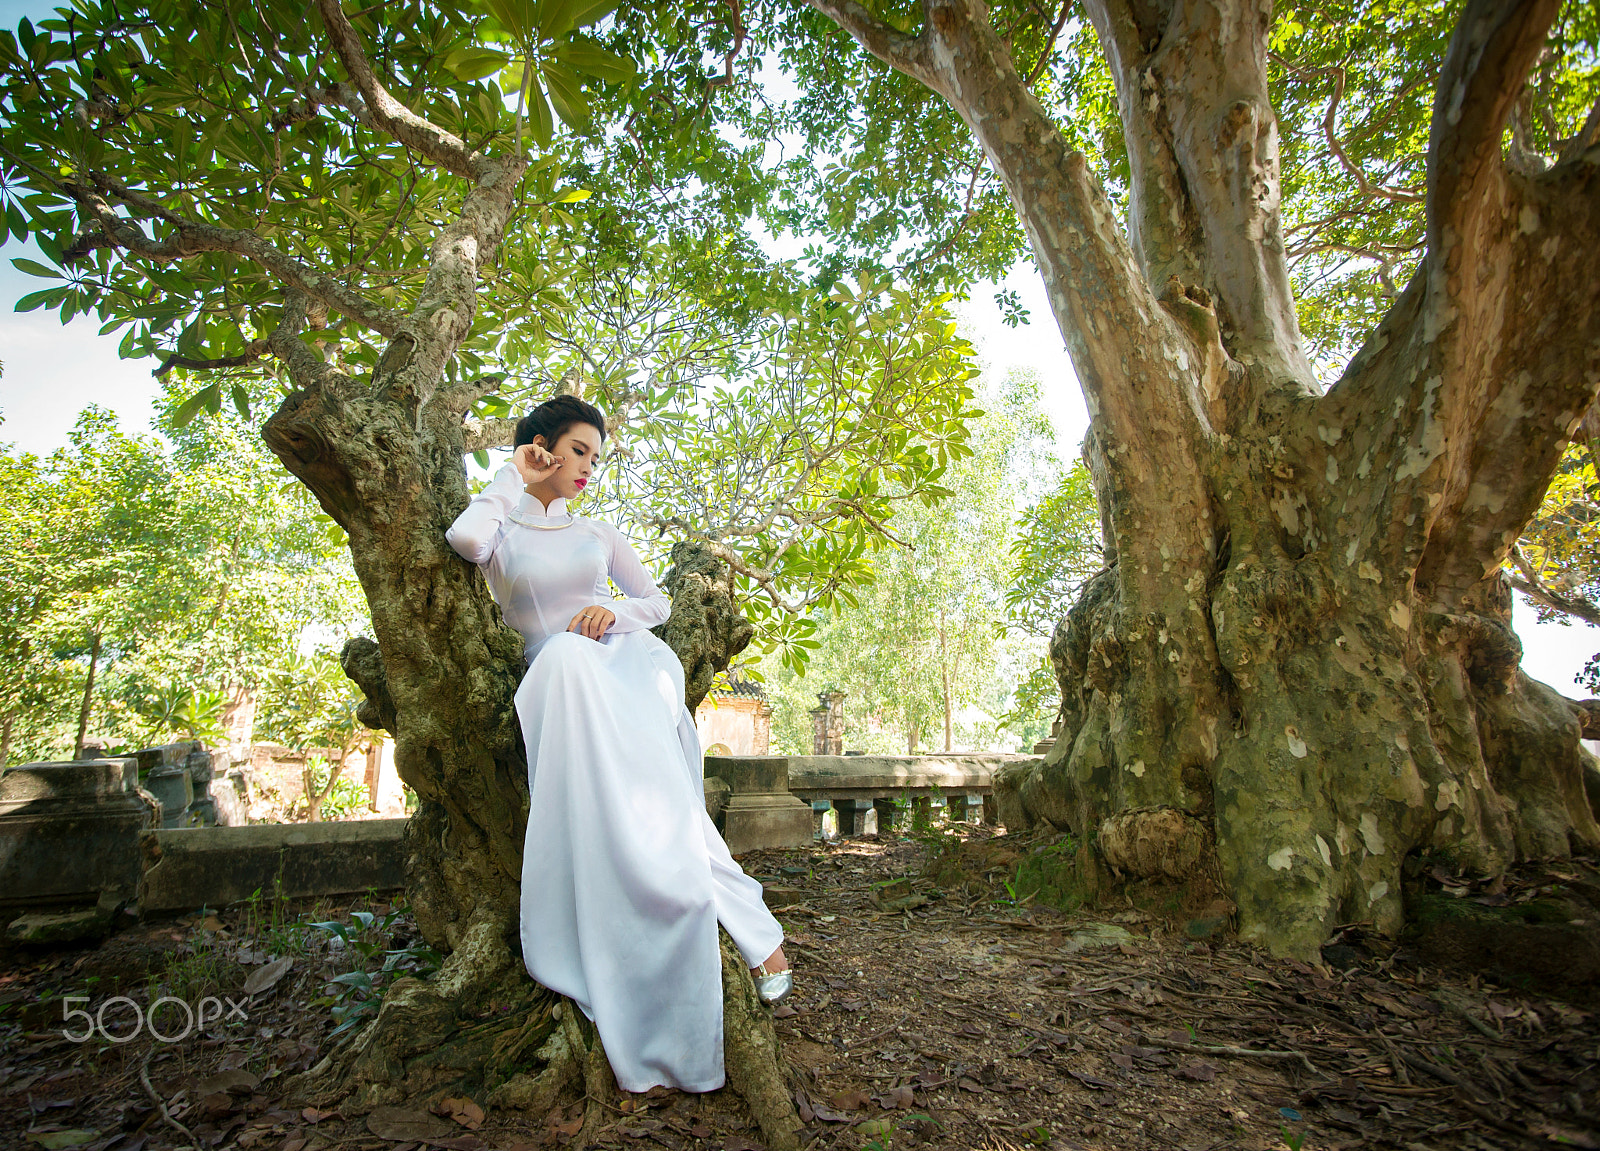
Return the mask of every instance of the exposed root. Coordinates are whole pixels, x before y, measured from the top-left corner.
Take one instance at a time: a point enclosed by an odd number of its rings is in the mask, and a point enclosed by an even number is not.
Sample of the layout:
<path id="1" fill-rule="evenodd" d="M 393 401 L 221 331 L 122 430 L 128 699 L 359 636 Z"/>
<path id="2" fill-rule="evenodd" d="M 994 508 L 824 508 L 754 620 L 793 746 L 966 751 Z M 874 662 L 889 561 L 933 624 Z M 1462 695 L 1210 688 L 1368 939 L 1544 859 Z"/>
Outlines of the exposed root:
<path id="1" fill-rule="evenodd" d="M 541 1118 L 555 1107 L 585 1100 L 584 1125 L 571 1146 L 586 1146 L 617 1119 L 619 1089 L 597 1032 L 576 1005 L 531 981 L 511 956 L 501 924 L 486 919 L 472 925 L 433 982 L 404 978 L 391 985 L 375 1020 L 289 1086 L 291 1097 L 321 1108 L 337 1103 L 345 1116 L 362 1116 L 385 1104 L 427 1109 L 446 1096 L 463 1095 Z M 743 1098 L 771 1151 L 798 1151 L 801 1126 L 780 1068 L 781 1055 L 769 1011 L 760 1003 L 745 963 L 725 932 L 720 932 L 724 1001 L 726 1083 Z"/>
<path id="2" fill-rule="evenodd" d="M 752 979 L 741 955 L 725 932 L 719 929 L 723 972 L 724 1006 L 724 1062 L 728 1084 L 744 1099 L 759 1126 L 770 1151 L 798 1151 L 801 1123 L 780 1070 L 780 1052 L 770 1013 L 758 999 Z"/>

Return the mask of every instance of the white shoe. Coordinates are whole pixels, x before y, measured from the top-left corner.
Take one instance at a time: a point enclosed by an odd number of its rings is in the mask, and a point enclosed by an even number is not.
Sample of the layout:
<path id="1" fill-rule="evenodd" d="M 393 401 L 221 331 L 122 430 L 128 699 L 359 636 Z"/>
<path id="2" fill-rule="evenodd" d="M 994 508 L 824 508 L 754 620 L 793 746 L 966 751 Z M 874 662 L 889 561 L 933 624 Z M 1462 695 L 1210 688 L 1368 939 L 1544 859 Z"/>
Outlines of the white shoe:
<path id="1" fill-rule="evenodd" d="M 765 1004 L 774 1005 L 789 995 L 793 988 L 793 978 L 792 969 L 786 969 L 776 973 L 757 975 L 754 979 L 759 998 Z"/>

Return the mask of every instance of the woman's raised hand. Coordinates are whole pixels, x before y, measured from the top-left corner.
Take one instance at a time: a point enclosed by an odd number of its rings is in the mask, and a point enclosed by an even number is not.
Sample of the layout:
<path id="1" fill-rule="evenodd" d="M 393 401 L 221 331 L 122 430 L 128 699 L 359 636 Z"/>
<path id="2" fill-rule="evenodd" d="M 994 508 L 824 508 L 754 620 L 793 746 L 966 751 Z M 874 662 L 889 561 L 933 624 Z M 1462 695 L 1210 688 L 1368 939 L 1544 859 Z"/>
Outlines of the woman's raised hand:
<path id="1" fill-rule="evenodd" d="M 530 442 L 517 448 L 512 457 L 512 462 L 522 477 L 525 485 L 535 483 L 547 478 L 563 464 L 564 457 L 552 454 L 544 448 Z"/>

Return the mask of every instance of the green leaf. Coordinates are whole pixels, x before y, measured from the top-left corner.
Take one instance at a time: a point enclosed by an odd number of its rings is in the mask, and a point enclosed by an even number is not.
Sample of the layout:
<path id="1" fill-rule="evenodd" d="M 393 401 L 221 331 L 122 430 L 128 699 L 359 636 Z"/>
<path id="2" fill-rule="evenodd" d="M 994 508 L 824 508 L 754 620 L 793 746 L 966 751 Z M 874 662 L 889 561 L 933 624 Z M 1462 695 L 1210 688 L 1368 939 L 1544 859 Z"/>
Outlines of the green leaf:
<path id="1" fill-rule="evenodd" d="M 27 258 L 19 257 L 12 260 L 13 266 L 19 270 L 29 275 L 42 278 L 59 279 L 64 278 L 60 271 Z"/>
<path id="2" fill-rule="evenodd" d="M 600 21 L 620 6 L 620 0 L 577 0 L 568 16 L 568 30 L 575 30 Z"/>
<path id="3" fill-rule="evenodd" d="M 536 142 L 542 150 L 549 148 L 553 135 L 553 121 L 549 105 L 537 78 L 533 77 L 531 71 L 527 82 L 529 91 L 527 104 L 528 124 Z"/>
<path id="4" fill-rule="evenodd" d="M 590 105 L 582 91 L 580 82 L 571 70 L 551 60 L 545 60 L 541 69 L 548 88 L 551 103 L 564 122 L 575 130 L 581 131 L 586 129 L 590 122 Z"/>
<path id="5" fill-rule="evenodd" d="M 248 394 L 240 384 L 233 384 L 231 391 L 231 397 L 236 410 L 242 419 L 250 420 L 250 404 Z"/>
<path id="6" fill-rule="evenodd" d="M 25 295 L 18 299 L 13 310 L 17 312 L 23 312 L 35 310 L 44 305 L 57 303 L 65 294 L 64 289 L 55 288 L 43 290 Z"/>
<path id="7" fill-rule="evenodd" d="M 573 42 L 558 45 L 552 52 L 553 56 L 576 71 L 605 80 L 620 83 L 629 83 L 635 79 L 637 68 L 633 60 L 612 53 L 592 45 Z"/>
<path id="8" fill-rule="evenodd" d="M 490 458 L 488 452 L 484 450 L 477 450 L 472 453 L 474 460 L 479 467 L 484 469 L 488 469 L 490 465 Z"/>
<path id="9" fill-rule="evenodd" d="M 507 53 L 479 47 L 455 49 L 444 57 L 445 66 L 461 80 L 471 82 L 497 73 L 510 63 L 512 57 Z"/>
<path id="10" fill-rule="evenodd" d="M 175 429 L 180 429 L 186 426 L 202 408 L 210 408 L 214 411 L 218 409 L 212 406 L 217 397 L 218 384 L 213 383 L 183 402 L 173 413 L 172 424 Z"/>

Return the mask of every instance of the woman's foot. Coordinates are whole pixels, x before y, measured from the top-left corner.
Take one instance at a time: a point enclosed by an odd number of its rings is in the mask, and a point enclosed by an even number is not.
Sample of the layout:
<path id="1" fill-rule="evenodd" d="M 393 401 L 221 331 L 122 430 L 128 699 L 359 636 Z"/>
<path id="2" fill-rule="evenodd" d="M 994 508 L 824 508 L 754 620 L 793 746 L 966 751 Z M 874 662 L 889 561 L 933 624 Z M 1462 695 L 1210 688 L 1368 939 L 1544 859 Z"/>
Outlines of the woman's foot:
<path id="1" fill-rule="evenodd" d="M 759 967 L 752 969 L 752 974 L 759 997 L 763 1003 L 774 1005 L 787 996 L 793 989 L 793 976 L 780 945 Z"/>

